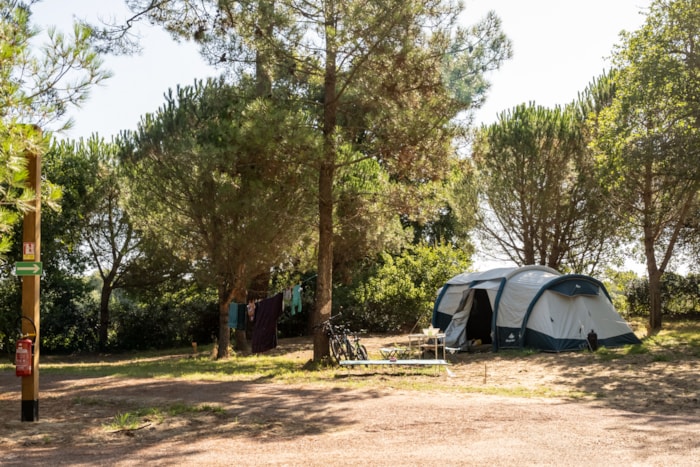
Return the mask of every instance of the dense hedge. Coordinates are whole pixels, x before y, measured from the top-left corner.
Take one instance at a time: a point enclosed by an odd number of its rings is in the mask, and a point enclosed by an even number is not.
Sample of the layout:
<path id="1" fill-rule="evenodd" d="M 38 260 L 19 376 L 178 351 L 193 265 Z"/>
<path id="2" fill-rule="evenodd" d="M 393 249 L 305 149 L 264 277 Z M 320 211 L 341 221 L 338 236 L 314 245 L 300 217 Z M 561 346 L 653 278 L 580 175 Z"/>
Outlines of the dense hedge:
<path id="1" fill-rule="evenodd" d="M 671 317 L 695 317 L 700 318 L 700 275 L 692 274 L 685 276 L 674 273 L 665 273 L 661 280 L 661 298 L 662 314 Z M 648 281 L 645 277 L 630 281 L 625 290 L 625 295 L 627 302 L 629 314 L 636 316 L 649 316 L 649 292 Z"/>
<path id="2" fill-rule="evenodd" d="M 389 332 L 406 331 L 429 324 L 438 289 L 451 277 L 466 270 L 471 264 L 467 254 L 463 251 L 448 245 L 434 246 L 418 245 L 406 249 L 399 255 L 382 254 L 378 261 L 365 270 L 358 273 L 351 286 L 339 286 L 334 292 L 333 307 L 334 313 L 342 313 L 343 321 L 355 329 L 365 329 L 371 332 Z"/>

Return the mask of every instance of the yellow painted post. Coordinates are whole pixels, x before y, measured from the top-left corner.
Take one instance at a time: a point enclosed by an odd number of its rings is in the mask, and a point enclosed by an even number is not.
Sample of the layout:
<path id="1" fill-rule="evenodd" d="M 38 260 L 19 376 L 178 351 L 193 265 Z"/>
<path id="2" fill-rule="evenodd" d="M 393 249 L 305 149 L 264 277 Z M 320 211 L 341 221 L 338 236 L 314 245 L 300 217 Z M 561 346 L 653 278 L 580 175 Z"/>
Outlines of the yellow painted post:
<path id="1" fill-rule="evenodd" d="M 28 334 L 35 333 L 32 366 L 32 374 L 28 376 L 22 376 L 21 387 L 22 398 L 21 405 L 21 421 L 38 421 L 39 389 L 39 369 L 40 315 L 39 311 L 40 274 L 22 276 L 22 334 Z M 23 261 L 41 262 L 40 254 L 41 234 L 40 222 L 41 192 L 41 154 L 27 154 L 29 178 L 28 185 L 36 192 L 34 210 L 26 213 L 23 219 Z"/>

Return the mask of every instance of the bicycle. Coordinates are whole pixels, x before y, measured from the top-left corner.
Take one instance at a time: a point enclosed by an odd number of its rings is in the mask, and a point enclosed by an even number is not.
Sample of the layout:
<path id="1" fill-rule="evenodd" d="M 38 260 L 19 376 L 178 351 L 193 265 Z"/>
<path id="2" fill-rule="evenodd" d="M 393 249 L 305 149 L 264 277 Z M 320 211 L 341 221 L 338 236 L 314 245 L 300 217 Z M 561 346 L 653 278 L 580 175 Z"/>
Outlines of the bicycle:
<path id="1" fill-rule="evenodd" d="M 353 341 L 351 344 L 354 349 L 355 360 L 367 360 L 369 359 L 366 347 L 360 343 L 359 333 L 352 333 Z"/>
<path id="2" fill-rule="evenodd" d="M 336 315 L 314 326 L 315 329 L 321 328 L 324 333 L 328 336 L 331 354 L 334 360 L 339 363 L 342 359 L 351 360 L 368 360 L 368 354 L 364 345 L 360 343 L 360 339 L 358 333 L 350 332 L 345 325 L 332 324 L 332 320 L 341 315 Z"/>
<path id="3" fill-rule="evenodd" d="M 368 354 L 364 345 L 360 343 L 359 333 L 349 331 L 345 326 L 339 326 L 341 332 L 340 335 L 340 341 L 341 345 L 344 349 L 344 352 L 348 360 L 368 360 Z"/>

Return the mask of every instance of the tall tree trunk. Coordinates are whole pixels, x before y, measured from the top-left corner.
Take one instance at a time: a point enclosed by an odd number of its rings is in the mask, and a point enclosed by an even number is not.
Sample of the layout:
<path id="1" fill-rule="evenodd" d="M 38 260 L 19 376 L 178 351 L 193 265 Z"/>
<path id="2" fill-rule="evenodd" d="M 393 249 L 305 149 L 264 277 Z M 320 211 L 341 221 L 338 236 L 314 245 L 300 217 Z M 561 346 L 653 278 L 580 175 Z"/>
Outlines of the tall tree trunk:
<path id="1" fill-rule="evenodd" d="M 333 2 L 329 2 L 326 7 L 326 55 L 324 85 L 324 121 L 323 130 L 324 138 L 323 159 L 319 168 L 319 230 L 318 275 L 314 316 L 315 325 L 331 317 L 332 303 L 333 237 L 333 185 L 336 153 L 335 132 L 337 117 L 336 85 L 337 79 L 335 35 L 335 13 L 333 9 Z M 320 329 L 316 329 L 314 336 L 314 355 L 313 360 L 317 362 L 329 355 L 328 337 Z"/>
<path id="2" fill-rule="evenodd" d="M 663 272 L 658 266 L 656 259 L 656 255 L 654 239 L 654 233 L 651 222 L 647 220 L 649 216 L 645 216 L 643 233 L 644 237 L 643 241 L 647 266 L 650 305 L 649 328 L 649 333 L 655 333 L 661 329 L 661 277 Z M 651 205 L 651 191 L 649 188 L 644 194 L 645 205 Z"/>
<path id="3" fill-rule="evenodd" d="M 251 352 L 251 346 L 247 339 L 246 330 L 240 330 L 236 329 L 234 332 L 234 337 L 235 341 L 234 345 L 236 351 L 248 354 Z"/>
<path id="4" fill-rule="evenodd" d="M 536 264 L 535 257 L 535 245 L 534 239 L 535 237 L 532 232 L 532 223 L 529 211 L 522 211 L 524 212 L 528 212 L 527 217 L 522 222 L 522 232 L 523 242 L 522 253 L 523 265 L 532 265 Z"/>
<path id="5" fill-rule="evenodd" d="M 260 46 L 257 47 L 255 65 L 256 93 L 258 97 L 271 97 L 272 91 L 272 79 L 267 69 L 270 64 L 270 58 L 268 57 L 266 41 L 273 35 L 274 30 L 273 25 L 274 1 L 266 0 L 262 0 L 258 2 L 259 20 L 255 34 L 255 38 L 258 44 L 262 44 L 262 52 Z"/>
<path id="6" fill-rule="evenodd" d="M 113 289 L 110 281 L 109 283 L 107 277 L 103 282 L 100 299 L 100 311 L 99 309 L 100 322 L 98 340 L 98 346 L 100 350 L 104 350 L 107 348 L 108 340 L 108 334 L 110 319 L 109 303 Z"/>
<path id="7" fill-rule="evenodd" d="M 642 200 L 644 208 L 643 221 L 643 241 L 647 267 L 648 277 L 650 307 L 649 326 L 649 333 L 655 333 L 661 329 L 661 292 L 660 279 L 663 271 L 659 269 L 656 257 L 654 222 L 652 213 L 653 211 L 653 165 L 651 160 L 646 160 L 644 164 L 644 190 L 642 194 Z"/>
<path id="8" fill-rule="evenodd" d="M 219 287 L 219 331 L 217 353 L 217 359 L 226 358 L 230 356 L 229 348 L 230 346 L 229 313 L 229 306 L 232 300 L 233 294 L 232 290 L 223 285 Z"/>
<path id="9" fill-rule="evenodd" d="M 653 272 L 648 269 L 649 281 L 649 294 L 650 306 L 649 329 L 649 333 L 655 333 L 661 330 L 662 324 L 661 290 L 661 278 L 662 274 L 657 270 Z"/>
<path id="10" fill-rule="evenodd" d="M 314 322 L 319 323 L 331 317 L 332 299 L 333 228 L 333 206 L 332 193 L 333 167 L 326 165 L 321 170 L 319 176 L 319 231 L 318 272 L 317 286 L 315 304 Z M 329 355 L 328 337 L 320 329 L 316 329 L 314 336 L 314 361 L 319 361 L 324 357 Z"/>
<path id="11" fill-rule="evenodd" d="M 247 281 L 245 273 L 246 269 L 246 265 L 242 262 L 237 268 L 235 282 L 233 289 L 233 299 L 238 303 L 247 304 L 248 300 L 246 286 Z M 233 347 L 237 351 L 246 353 L 250 353 L 251 349 L 246 336 L 245 325 L 242 330 L 238 329 L 234 330 L 234 337 L 235 341 Z M 247 321 L 247 312 L 244 316 L 245 324 Z"/>

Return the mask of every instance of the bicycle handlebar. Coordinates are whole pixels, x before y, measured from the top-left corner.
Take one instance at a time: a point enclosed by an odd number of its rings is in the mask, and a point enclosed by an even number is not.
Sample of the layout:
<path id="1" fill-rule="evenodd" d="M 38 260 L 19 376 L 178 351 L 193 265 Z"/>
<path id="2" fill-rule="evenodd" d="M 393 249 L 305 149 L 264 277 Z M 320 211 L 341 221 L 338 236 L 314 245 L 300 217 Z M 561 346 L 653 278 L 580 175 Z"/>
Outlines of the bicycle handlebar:
<path id="1" fill-rule="evenodd" d="M 312 329 L 317 329 L 322 327 L 331 323 L 331 321 L 341 316 L 341 313 L 338 313 L 338 314 L 330 316 L 329 318 L 321 322 L 314 325 Z"/>

